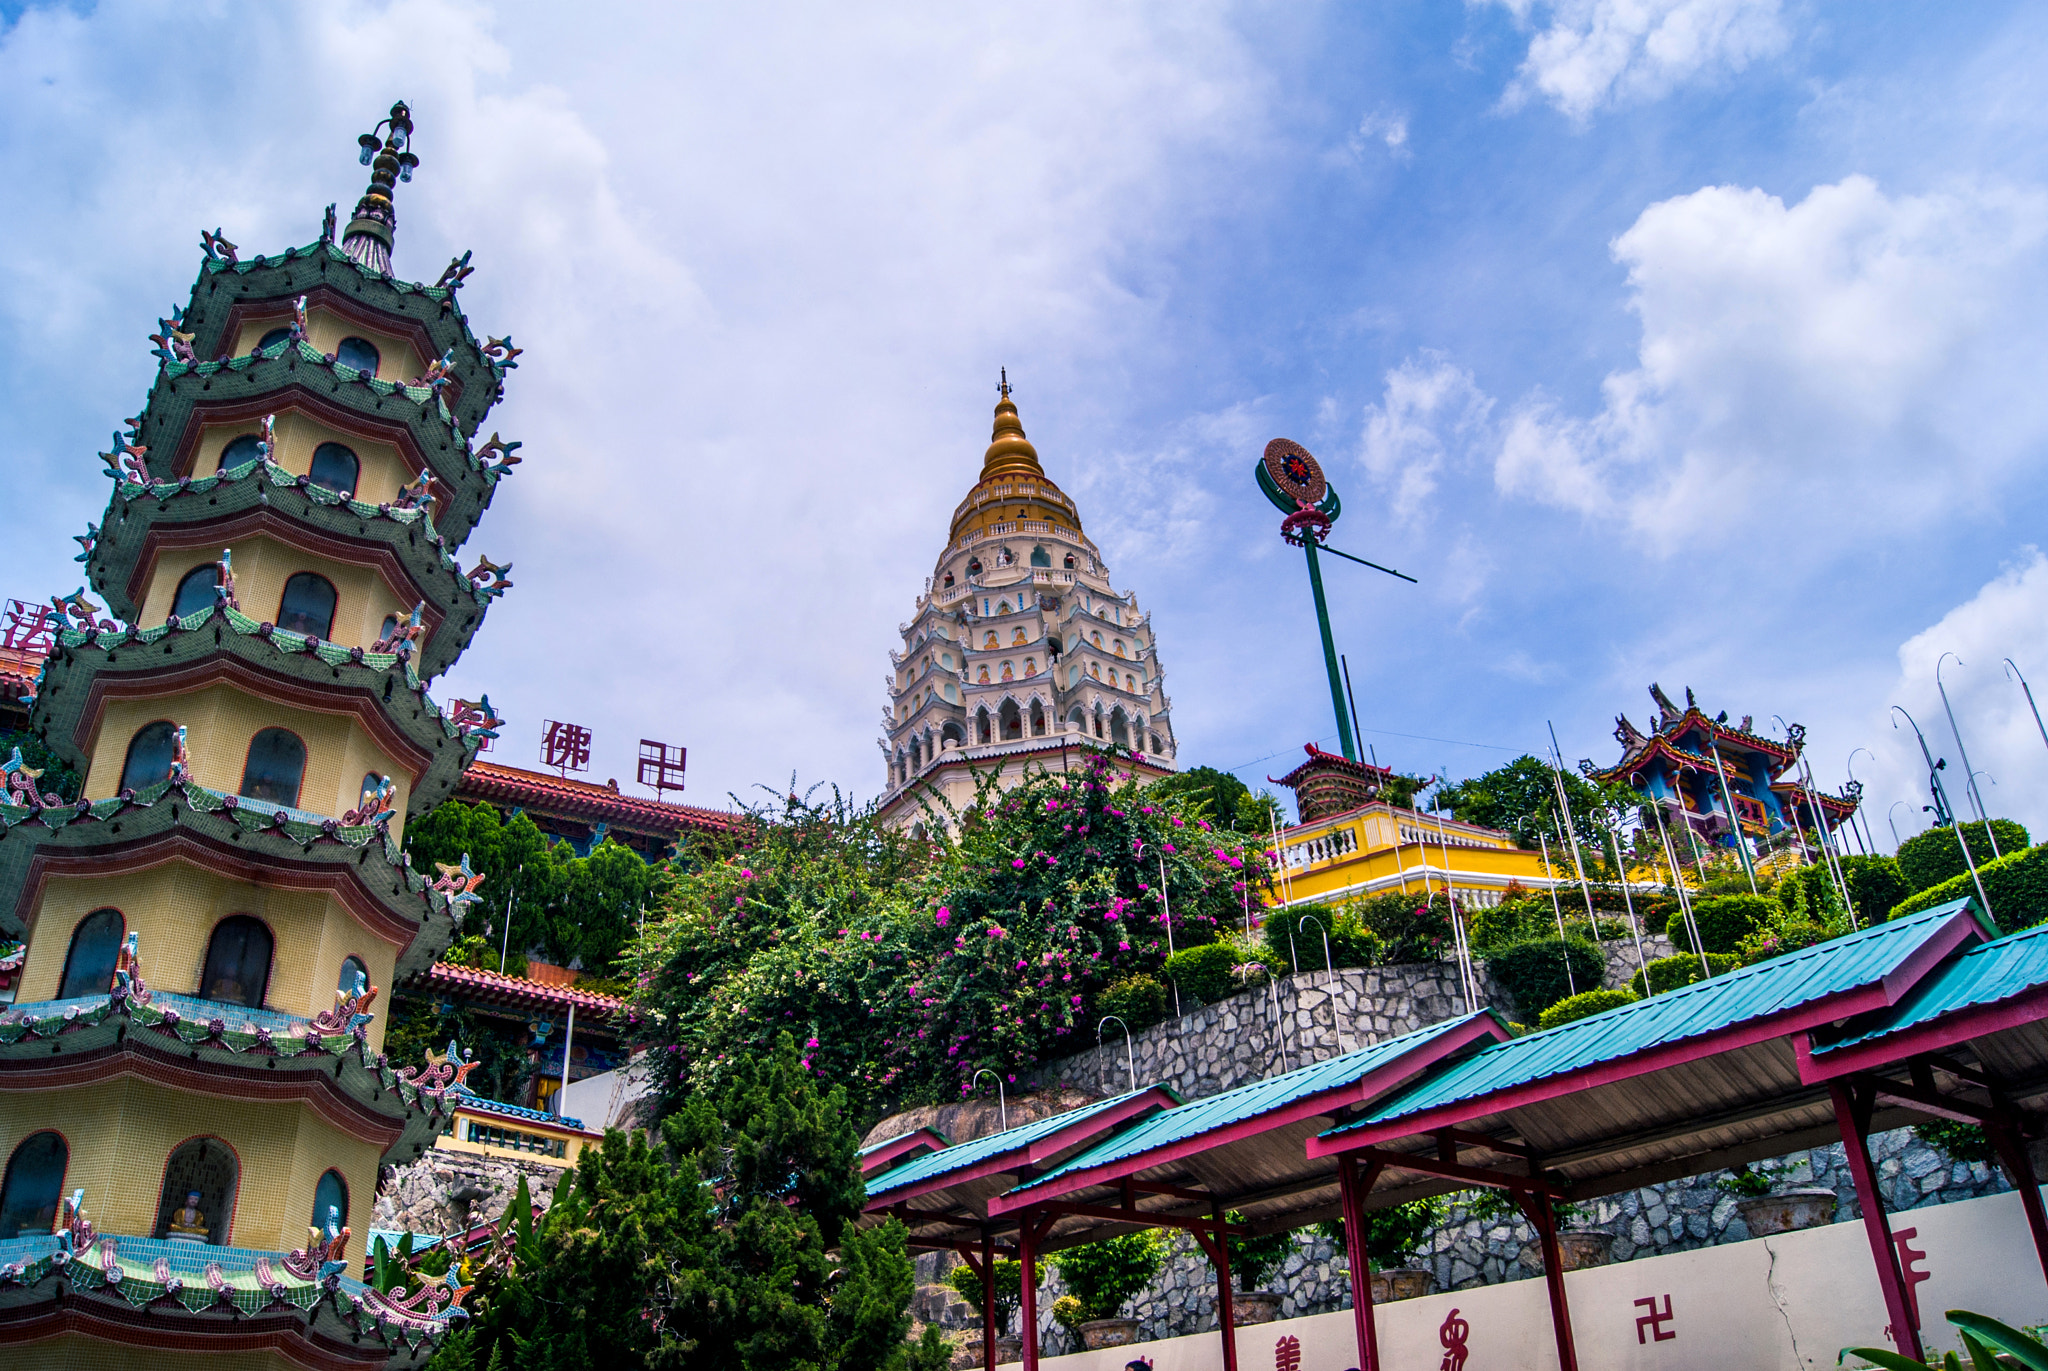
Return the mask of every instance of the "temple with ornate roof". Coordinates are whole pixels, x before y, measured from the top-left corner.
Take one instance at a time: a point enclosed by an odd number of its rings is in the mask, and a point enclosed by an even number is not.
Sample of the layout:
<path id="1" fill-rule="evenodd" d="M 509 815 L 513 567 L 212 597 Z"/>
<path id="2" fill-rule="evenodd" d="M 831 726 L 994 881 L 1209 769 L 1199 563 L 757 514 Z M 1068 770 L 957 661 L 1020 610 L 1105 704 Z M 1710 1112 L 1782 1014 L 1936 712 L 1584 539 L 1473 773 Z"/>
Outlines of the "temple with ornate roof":
<path id="1" fill-rule="evenodd" d="M 1665 824 L 1678 834 L 1690 834 L 1712 845 L 1735 848 L 1738 832 L 1753 852 L 1783 842 L 1798 842 L 1800 829 L 1832 831 L 1856 810 L 1861 790 L 1853 781 L 1842 795 L 1829 794 L 1812 785 L 1810 771 L 1801 767 L 1805 729 L 1797 723 L 1788 725 L 1784 742 L 1754 733 L 1751 715 L 1732 725 L 1725 710 L 1710 719 L 1698 705 L 1690 687 L 1683 710 L 1654 682 L 1648 689 L 1656 709 L 1649 733 L 1638 729 L 1625 714 L 1617 715 L 1615 737 L 1624 747 L 1620 761 L 1604 769 L 1585 759 L 1578 764 L 1585 775 L 1604 784 L 1626 784 L 1655 806 Z"/>
<path id="2" fill-rule="evenodd" d="M 948 539 L 911 621 L 900 625 L 901 651 L 892 651 L 882 746 L 886 776 L 881 812 L 892 824 L 914 825 L 930 806 L 944 823 L 972 802 L 977 774 L 1019 778 L 1033 765 L 1063 771 L 1088 748 L 1112 747 L 1130 752 L 1129 769 L 1143 780 L 1171 774 L 1176 747 L 1153 626 L 1133 595 L 1114 590 L 1098 547 L 1083 533 L 1077 506 L 1047 475 L 1025 433 L 1005 376 L 979 477 L 952 516 Z"/>
<path id="3" fill-rule="evenodd" d="M 249 259 L 213 232 L 189 303 L 159 324 L 155 386 L 106 459 L 114 490 L 104 519 L 83 538 L 90 587 L 53 601 L 61 623 L 35 683 L 28 727 L 85 782 L 76 802 L 46 796 L 15 751 L 0 796 L 0 954 L 19 946 L 19 993 L 0 1019 L 0 1353 L 11 1368 L 108 1365 L 144 1354 L 158 1367 L 369 1367 L 423 1362 L 461 1294 L 451 1281 L 384 1293 L 351 1279 L 382 1168 L 420 1157 L 451 1125 L 469 1068 L 456 1052 L 411 1064 L 386 1060 L 379 988 L 428 969 L 456 934 L 481 877 L 464 861 L 435 875 L 415 872 L 401 847 L 406 824 L 452 794 L 492 720 L 487 702 L 436 704 L 427 684 L 457 659 L 508 582 L 489 557 L 467 570 L 455 559 L 516 459 L 516 444 L 474 441 L 518 351 L 506 340 L 478 340 L 457 304 L 467 256 L 427 287 L 391 275 L 395 185 L 417 165 L 403 103 L 361 141 L 372 182 L 338 241 L 333 210 L 313 244 Z"/>
<path id="4" fill-rule="evenodd" d="M 685 835 L 716 837 L 731 834 L 744 821 L 734 812 L 621 793 L 617 781 L 600 784 L 497 763 L 478 757 L 466 768 L 453 798 L 489 804 L 505 818 L 524 813 L 550 839 L 568 842 L 580 856 L 588 856 L 593 846 L 607 839 L 628 847 L 650 862 L 674 855 Z"/>

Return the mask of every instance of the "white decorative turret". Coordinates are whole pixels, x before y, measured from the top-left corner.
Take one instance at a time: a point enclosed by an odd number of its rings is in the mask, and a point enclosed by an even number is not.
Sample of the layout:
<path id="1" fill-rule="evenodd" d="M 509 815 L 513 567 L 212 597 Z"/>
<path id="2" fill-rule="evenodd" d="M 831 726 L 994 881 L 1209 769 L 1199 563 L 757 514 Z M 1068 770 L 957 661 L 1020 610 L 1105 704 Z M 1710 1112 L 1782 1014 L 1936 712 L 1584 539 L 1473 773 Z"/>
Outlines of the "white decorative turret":
<path id="1" fill-rule="evenodd" d="M 1138 754 L 1141 775 L 1169 774 L 1175 746 L 1152 627 L 1132 596 L 1114 590 L 1097 547 L 1084 535 L 1075 503 L 1045 475 L 1004 382 L 980 478 L 953 515 L 949 538 L 911 621 L 900 626 L 902 650 L 892 651 L 885 728 L 885 812 L 905 823 L 918 817 L 921 792 L 943 793 L 958 807 L 973 793 L 970 766 L 984 770 L 1035 760 L 1061 770 L 1080 746 L 1113 746 Z"/>

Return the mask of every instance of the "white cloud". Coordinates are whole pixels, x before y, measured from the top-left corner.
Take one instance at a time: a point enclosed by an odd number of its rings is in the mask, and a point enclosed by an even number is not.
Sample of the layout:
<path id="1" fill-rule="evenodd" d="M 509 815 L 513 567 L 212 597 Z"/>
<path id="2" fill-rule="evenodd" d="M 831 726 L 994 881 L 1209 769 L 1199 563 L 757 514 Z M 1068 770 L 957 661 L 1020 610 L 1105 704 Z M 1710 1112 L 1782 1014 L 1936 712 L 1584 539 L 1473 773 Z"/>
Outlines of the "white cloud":
<path id="1" fill-rule="evenodd" d="M 1826 525 L 1802 533 L 1801 544 L 1821 551 L 1829 540 L 1906 529 L 1986 505 L 2005 484 L 2038 467 L 2048 435 L 2048 397 L 2034 372 L 2048 335 L 2041 314 L 2048 193 L 1978 184 L 1922 195 L 1889 196 L 1868 178 L 1852 176 L 1790 205 L 1758 189 L 1710 187 L 1653 205 L 1614 244 L 1642 330 L 1637 367 L 1606 377 L 1600 412 L 1579 418 L 1543 392 L 1524 397 L 1509 418 L 1495 473 L 1500 490 L 1623 522 L 1658 550 L 1734 536 L 1766 511 L 1828 509 Z"/>
<path id="2" fill-rule="evenodd" d="M 1386 373 L 1382 402 L 1366 407 L 1361 446 L 1361 460 L 1376 483 L 1392 492 L 1390 510 L 1397 519 L 1410 522 L 1420 519 L 1446 465 L 1457 462 L 1486 431 L 1493 402 L 1476 385 L 1470 372 L 1455 365 L 1439 353 L 1426 351 Z"/>
<path id="3" fill-rule="evenodd" d="M 1902 704 L 1920 724 L 1936 757 L 1948 760 L 1942 779 L 1951 804 L 1966 818 L 1976 817 L 1964 788 L 1962 757 L 1937 688 L 1936 667 L 1943 654 L 1954 653 L 1940 668 L 1940 682 L 1947 690 L 1986 807 L 1993 816 L 2019 818 L 2038 839 L 2048 838 L 2048 748 L 2017 677 L 2009 675 L 2003 659 L 2011 657 L 2047 706 L 2048 654 L 2042 651 L 2042 625 L 2048 622 L 2048 557 L 2029 547 L 2022 557 L 1972 597 L 1899 646 L 1899 672 L 1886 705 Z M 1919 807 L 1927 802 L 1926 768 L 1910 730 L 1885 727 L 1872 729 L 1890 746 L 1881 748 L 1883 769 L 1871 792 L 1886 807 L 1896 797 L 1908 801 L 1898 815 L 1900 833 L 1909 834 L 1927 822 Z M 1889 835 L 1887 817 L 1872 807 L 1872 832 Z"/>
<path id="4" fill-rule="evenodd" d="M 1681 85 L 1741 71 L 1752 62 L 1782 52 L 1791 37 L 1782 19 L 1780 0 L 1493 0 L 1510 11 L 1518 23 L 1529 25 L 1537 11 L 1547 12 L 1548 25 L 1533 36 L 1525 59 L 1503 97 L 1504 107 L 1517 108 L 1536 96 L 1581 124 L 1600 109 L 1657 99 Z"/>
<path id="5" fill-rule="evenodd" d="M 1412 159 L 1412 149 L 1408 146 L 1409 120 L 1405 113 L 1382 108 L 1364 116 L 1349 141 L 1349 149 L 1354 156 L 1364 153 L 1368 145 L 1375 142 L 1382 144 L 1388 153 L 1399 160 L 1406 161 Z"/>

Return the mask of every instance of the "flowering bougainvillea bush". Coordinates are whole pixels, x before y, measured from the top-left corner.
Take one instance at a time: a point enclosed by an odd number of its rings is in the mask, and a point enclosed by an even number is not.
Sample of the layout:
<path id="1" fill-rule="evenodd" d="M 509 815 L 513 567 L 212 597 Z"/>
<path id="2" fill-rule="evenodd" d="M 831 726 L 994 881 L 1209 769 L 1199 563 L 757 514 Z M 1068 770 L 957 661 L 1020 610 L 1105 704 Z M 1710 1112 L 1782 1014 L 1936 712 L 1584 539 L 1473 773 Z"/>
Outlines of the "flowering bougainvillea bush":
<path id="1" fill-rule="evenodd" d="M 979 1071 L 994 1071 L 1007 1085 L 1029 1082 L 1038 1063 L 1094 1045 L 1098 993 L 1131 975 L 1158 973 L 1170 951 L 1213 942 L 1221 929 L 1261 917 L 1266 857 L 1257 837 L 1214 828 L 1196 798 L 1152 801 L 1110 754 L 1097 754 L 1071 773 L 1036 772 L 1008 790 L 986 777 L 965 814 L 928 816 L 929 839 L 908 838 L 840 799 L 817 805 L 793 796 L 753 815 L 745 846 L 699 857 L 698 870 L 682 875 L 627 957 L 638 1032 L 663 1055 L 670 1091 L 715 1078 L 737 1055 L 760 1051 L 782 1030 L 797 1037 L 808 1068 L 843 1083 L 874 1111 L 972 1094 Z"/>

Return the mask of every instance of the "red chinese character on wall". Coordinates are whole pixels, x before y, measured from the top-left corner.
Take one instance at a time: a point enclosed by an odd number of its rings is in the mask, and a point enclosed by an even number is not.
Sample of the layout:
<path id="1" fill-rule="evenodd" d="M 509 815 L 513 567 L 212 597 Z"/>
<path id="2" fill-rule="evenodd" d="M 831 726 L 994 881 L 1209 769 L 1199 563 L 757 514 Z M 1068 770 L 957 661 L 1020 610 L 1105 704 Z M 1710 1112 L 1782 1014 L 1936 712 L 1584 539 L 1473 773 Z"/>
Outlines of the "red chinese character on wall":
<path id="1" fill-rule="evenodd" d="M 1662 1297 L 1663 1305 L 1662 1311 L 1658 1310 L 1658 1297 L 1653 1296 L 1635 1299 L 1634 1305 L 1649 1311 L 1636 1319 L 1639 1346 L 1651 1340 L 1659 1341 L 1674 1340 L 1678 1335 L 1673 1331 L 1665 1331 L 1662 1324 L 1673 1319 L 1671 1296 L 1667 1293 Z"/>
<path id="2" fill-rule="evenodd" d="M 545 719 L 542 750 L 542 763 L 561 772 L 588 770 L 590 761 L 590 745 L 592 737 L 590 730 L 575 724 Z"/>
<path id="3" fill-rule="evenodd" d="M 1439 1371 L 1464 1371 L 1469 1354 L 1467 1343 L 1470 1331 L 1470 1323 L 1459 1316 L 1459 1309 L 1452 1308 L 1439 1330 L 1441 1344 L 1445 1350 Z"/>
<path id="4" fill-rule="evenodd" d="M 1930 1272 L 1917 1269 L 1919 1263 L 1926 1259 L 1927 1251 L 1909 1246 L 1909 1240 L 1917 1237 L 1917 1227 L 1898 1230 L 1891 1235 L 1896 1249 L 1907 1300 L 1909 1314 L 1916 1329 L 1922 1325 L 1917 1296 L 1917 1286 L 1930 1278 Z"/>
<path id="5" fill-rule="evenodd" d="M 1299 1371 L 1302 1363 L 1300 1338 L 1291 1334 L 1280 1338 L 1276 1343 L 1275 1360 L 1276 1371 Z"/>
<path id="6" fill-rule="evenodd" d="M 683 790 L 687 748 L 673 747 L 655 740 L 641 739 L 639 747 L 638 784 L 656 789 L 658 799 L 668 789 Z"/>

